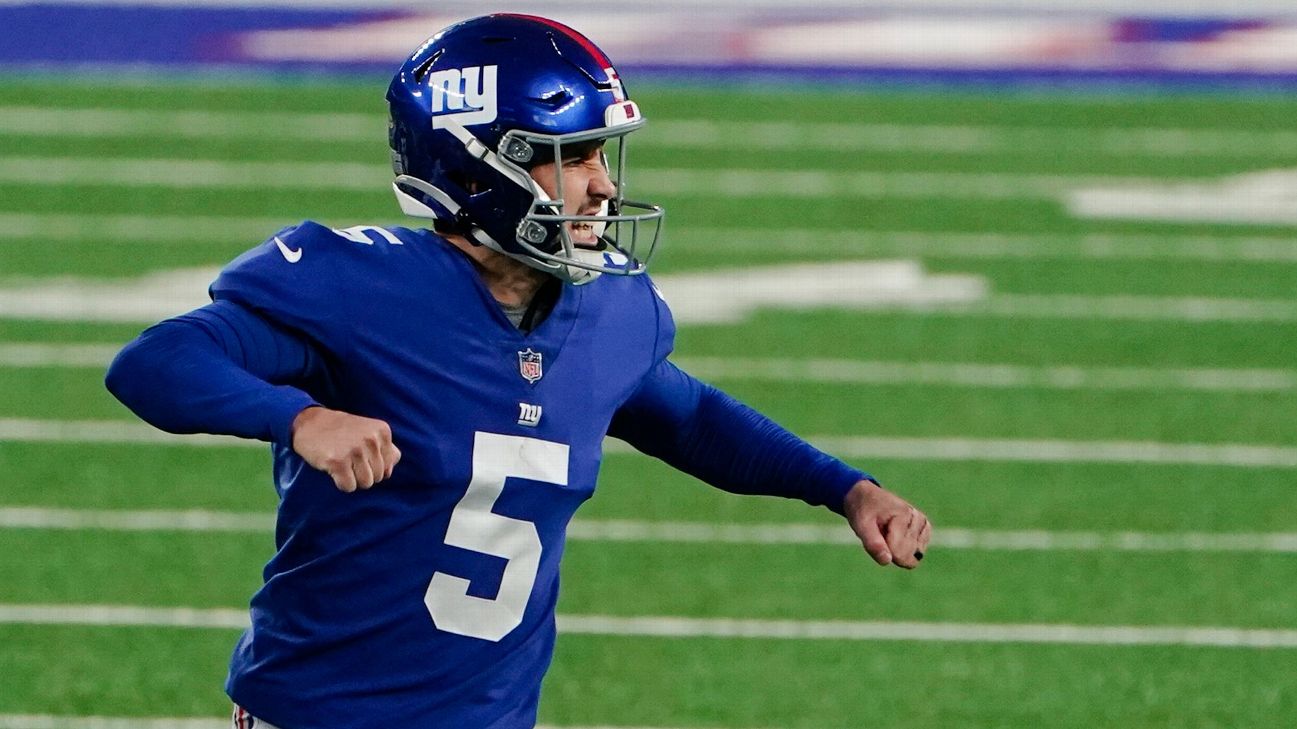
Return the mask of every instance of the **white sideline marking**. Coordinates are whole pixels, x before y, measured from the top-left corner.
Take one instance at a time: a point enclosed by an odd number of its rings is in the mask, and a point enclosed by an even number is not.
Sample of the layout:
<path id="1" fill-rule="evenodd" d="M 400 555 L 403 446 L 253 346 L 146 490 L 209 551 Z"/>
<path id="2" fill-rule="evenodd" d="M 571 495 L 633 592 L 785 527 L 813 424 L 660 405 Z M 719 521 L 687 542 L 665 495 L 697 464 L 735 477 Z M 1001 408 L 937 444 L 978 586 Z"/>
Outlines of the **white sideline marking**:
<path id="1" fill-rule="evenodd" d="M 1122 390 L 1159 390 L 1281 392 L 1297 391 L 1297 370 L 1259 369 L 1165 369 L 1108 367 L 1088 368 L 1073 366 L 1034 367 L 1005 364 L 919 362 L 891 362 L 827 359 L 793 359 L 687 356 L 672 359 L 682 368 L 703 379 L 868 384 L 907 384 L 942 385 L 987 388 L 1016 388 Z"/>
<path id="2" fill-rule="evenodd" d="M 897 641 L 1109 645 L 1155 645 L 1263 648 L 1297 648 L 1297 630 L 1175 626 L 1091 626 L 1056 624 L 1002 624 L 931 622 L 754 620 L 657 616 L 625 617 L 595 615 L 558 615 L 559 633 L 572 634 L 650 637 L 696 637 L 764 639 L 892 640 Z M 245 629 L 250 621 L 246 609 L 162 608 L 114 605 L 0 604 L 0 624 L 127 626 L 232 629 Z"/>
<path id="3" fill-rule="evenodd" d="M 697 356 L 674 358 L 675 363 L 702 379 L 869 384 L 914 384 L 990 388 L 1016 388 L 1122 390 L 1173 390 L 1251 392 L 1287 392 L 1297 390 L 1297 370 L 1259 369 L 1153 369 L 1109 367 L 1091 368 L 1072 366 L 1030 367 L 1006 364 L 866 361 L 830 359 L 788 359 Z M 0 367 L 83 367 L 95 369 L 106 367 L 121 347 L 116 344 L 11 342 L 0 344 Z"/>
<path id="4" fill-rule="evenodd" d="M 695 241 L 715 252 L 758 251 L 821 255 L 827 253 L 858 257 L 916 257 L 923 256 L 1028 259 L 1042 258 L 1116 260 L 1182 260 L 1272 262 L 1297 263 L 1297 238 L 1243 236 L 1164 235 L 968 233 L 937 233 L 917 231 L 823 231 L 694 227 L 673 233 L 678 240 Z M 281 218 L 206 216 L 155 216 L 0 213 L 0 240 L 104 241 L 144 243 L 261 241 L 291 221 Z M 378 222 L 385 227 L 405 225 L 408 221 Z"/>
<path id="5" fill-rule="evenodd" d="M 1071 189 L 1133 185 L 1153 186 L 1167 179 L 1102 175 L 1070 175 L 961 172 L 793 171 L 750 169 L 695 170 L 679 168 L 637 169 L 636 188 L 662 194 L 741 198 L 792 197 L 886 199 L 990 199 L 995 200 L 1054 199 Z M 381 193 L 390 187 L 392 176 L 386 165 L 342 162 L 237 161 L 127 158 L 27 157 L 0 157 L 0 182 L 47 186 L 85 185 L 160 186 L 181 189 L 330 189 Z"/>
<path id="6" fill-rule="evenodd" d="M 1015 551 L 1083 551 L 1297 553 L 1297 533 L 1222 533 L 1188 532 L 1159 533 L 1026 530 L 992 530 L 940 527 L 934 537 L 933 546 L 945 549 Z M 577 541 L 777 545 L 785 544 L 854 545 L 859 541 L 844 525 L 790 524 L 721 524 L 697 522 L 575 519 L 569 526 L 568 539 Z M 195 510 L 88 510 L 35 507 L 0 507 L 0 529 L 51 529 L 119 531 L 244 533 L 271 534 L 276 520 L 272 513 Z"/>
<path id="7" fill-rule="evenodd" d="M 1167 464 L 1289 469 L 1297 468 L 1297 447 L 1238 444 L 1178 444 L 1143 441 L 1082 441 L 1018 439 L 920 438 L 812 435 L 807 439 L 817 447 L 845 458 L 885 458 L 924 461 L 981 461 Z M 132 443 L 185 446 L 269 447 L 265 442 L 224 436 L 167 434 L 142 423 L 122 420 L 70 421 L 0 418 L 0 441 Z M 612 438 L 605 440 L 604 451 L 611 456 L 636 452 L 630 446 Z"/>
<path id="8" fill-rule="evenodd" d="M 1118 129 L 783 121 L 721 123 L 705 119 L 654 119 L 644 134 L 635 136 L 634 146 L 649 148 L 809 149 L 842 151 L 927 152 L 972 155 L 1026 154 L 1071 149 L 1087 154 L 1253 158 L 1297 155 L 1297 132 L 1158 128 Z M 386 121 L 382 114 L 106 108 L 67 108 L 0 106 L 0 134 L 42 136 L 219 139 L 236 138 L 383 143 Z"/>

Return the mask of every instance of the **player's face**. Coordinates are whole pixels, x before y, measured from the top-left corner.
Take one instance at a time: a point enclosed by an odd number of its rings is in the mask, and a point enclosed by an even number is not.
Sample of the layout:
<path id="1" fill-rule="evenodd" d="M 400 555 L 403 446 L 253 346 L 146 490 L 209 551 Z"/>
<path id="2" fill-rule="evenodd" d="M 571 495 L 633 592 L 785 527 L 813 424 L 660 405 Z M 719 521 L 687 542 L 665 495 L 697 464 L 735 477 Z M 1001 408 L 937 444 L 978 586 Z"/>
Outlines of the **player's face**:
<path id="1" fill-rule="evenodd" d="M 553 162 L 534 166 L 530 173 L 532 177 L 549 196 L 558 198 L 557 173 L 562 175 L 564 200 L 563 213 L 569 215 L 600 215 L 603 203 L 615 196 L 616 188 L 610 178 L 601 141 L 563 147 L 564 158 L 558 166 Z M 564 223 L 574 244 L 583 247 L 598 248 L 598 235 L 592 223 Z"/>

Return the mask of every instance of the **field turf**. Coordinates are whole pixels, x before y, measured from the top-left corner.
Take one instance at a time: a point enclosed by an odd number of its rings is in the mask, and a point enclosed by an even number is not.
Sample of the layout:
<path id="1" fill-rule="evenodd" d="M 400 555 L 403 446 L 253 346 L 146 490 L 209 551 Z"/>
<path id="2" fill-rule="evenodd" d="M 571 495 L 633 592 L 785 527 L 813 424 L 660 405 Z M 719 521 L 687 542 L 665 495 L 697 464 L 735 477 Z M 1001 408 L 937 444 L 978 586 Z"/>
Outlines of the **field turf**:
<path id="1" fill-rule="evenodd" d="M 851 542 L 583 537 L 568 544 L 559 614 L 785 621 L 881 621 L 954 626 L 960 638 L 871 640 L 576 633 L 561 635 L 540 711 L 545 725 L 748 729 L 873 727 L 1208 728 L 1297 726 L 1297 226 L 1273 214 L 1162 219 L 1081 215 L 1068 205 L 1070 191 L 1104 184 L 1213 186 L 1241 174 L 1278 170 L 1279 203 L 1297 204 L 1297 101 L 1287 97 L 1134 93 L 742 89 L 633 86 L 650 124 L 630 145 L 632 193 L 668 207 L 666 237 L 652 270 L 663 278 L 757 266 L 875 260 L 918 260 L 926 275 L 979 276 L 990 293 L 970 308 L 817 305 L 796 310 L 773 299 L 738 323 L 681 323 L 675 357 L 790 428 L 825 444 L 874 439 L 845 456 L 924 508 L 938 527 L 930 555 L 915 573 L 877 567 Z M 16 526 L 15 509 L 274 513 L 265 449 L 31 437 L 38 424 L 133 419 L 101 388 L 103 362 L 73 362 L 48 344 L 120 346 L 149 322 L 65 319 L 11 312 L 12 291 L 84 278 L 124 281 L 152 272 L 219 265 L 284 225 L 309 217 L 336 226 L 401 222 L 385 179 L 384 107 L 380 83 L 72 80 L 52 77 L 0 80 L 0 517 L 0 610 L 25 605 L 243 608 L 273 547 L 272 533 Z M 0 619 L 0 727 L 19 726 L 21 716 L 76 716 L 221 718 L 229 708 L 220 686 L 237 629 L 41 624 Z M 725 495 L 637 454 L 612 451 L 581 521 L 844 527 L 834 515 L 798 504 Z M 1271 637 L 1247 645 L 986 639 L 981 625 L 1246 629 Z M 360 172 L 350 180 L 239 181 L 234 163 L 351 164 Z M 224 184 L 149 181 L 141 171 L 204 160 Z M 1172 547 L 1078 547 L 1078 531 L 1115 545 L 1123 532 Z M 1032 548 L 997 547 L 985 540 L 997 532 L 1036 533 Z M 1161 447 L 1168 457 L 1123 457 L 1122 443 Z M 1046 444 L 1087 445 L 1079 456 L 1048 458 Z M 309 133 L 330 112 L 355 123 Z M 994 455 L 1001 442 L 1017 443 L 1014 457 Z M 943 543 L 943 528 L 973 537 Z M 19 362 L 19 348 L 46 354 Z"/>

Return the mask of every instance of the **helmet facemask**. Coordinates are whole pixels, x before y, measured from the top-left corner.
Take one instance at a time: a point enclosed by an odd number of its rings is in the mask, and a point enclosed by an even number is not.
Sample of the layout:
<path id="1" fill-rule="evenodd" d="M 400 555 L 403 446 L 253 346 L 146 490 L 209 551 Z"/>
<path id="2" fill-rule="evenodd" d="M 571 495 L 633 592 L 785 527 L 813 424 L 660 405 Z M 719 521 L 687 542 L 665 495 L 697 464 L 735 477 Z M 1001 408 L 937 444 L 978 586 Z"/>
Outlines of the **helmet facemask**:
<path id="1" fill-rule="evenodd" d="M 574 283 L 586 283 L 601 274 L 636 275 L 644 272 L 660 238 L 663 212 L 659 206 L 625 199 L 626 135 L 634 128 L 625 128 L 609 136 L 607 128 L 566 135 L 553 135 L 516 131 L 507 132 L 502 139 L 500 161 L 520 174 L 509 179 L 526 176 L 526 188 L 533 202 L 518 224 L 516 242 L 523 250 L 528 263 Z M 568 196 L 581 197 L 586 192 L 565 189 L 564 162 L 573 158 L 573 147 L 586 153 L 590 143 L 603 143 L 598 155 L 614 187 L 614 195 L 603 201 L 598 213 L 567 212 Z M 538 165 L 553 160 L 552 197 L 530 171 Z M 578 242 L 572 226 L 591 226 L 594 242 Z"/>

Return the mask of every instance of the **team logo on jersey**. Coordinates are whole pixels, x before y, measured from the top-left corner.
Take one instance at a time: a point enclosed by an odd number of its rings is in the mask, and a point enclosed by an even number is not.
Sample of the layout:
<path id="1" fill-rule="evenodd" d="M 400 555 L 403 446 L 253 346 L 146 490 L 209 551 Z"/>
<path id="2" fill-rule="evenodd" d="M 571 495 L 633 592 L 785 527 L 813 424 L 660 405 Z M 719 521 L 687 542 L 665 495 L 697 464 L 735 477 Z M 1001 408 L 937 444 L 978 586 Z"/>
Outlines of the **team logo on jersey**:
<path id="1" fill-rule="evenodd" d="M 520 402 L 518 403 L 520 410 L 517 422 L 521 425 L 532 427 L 537 427 L 542 415 L 542 406 Z"/>
<path id="2" fill-rule="evenodd" d="M 428 74 L 427 81 L 430 92 L 430 108 L 433 129 L 445 128 L 450 120 L 465 126 L 489 123 L 497 119 L 497 65 L 433 71 Z"/>
<path id="3" fill-rule="evenodd" d="M 518 352 L 519 362 L 519 369 L 521 376 L 530 383 L 534 383 L 543 377 L 542 360 L 542 354 L 529 348 Z"/>

